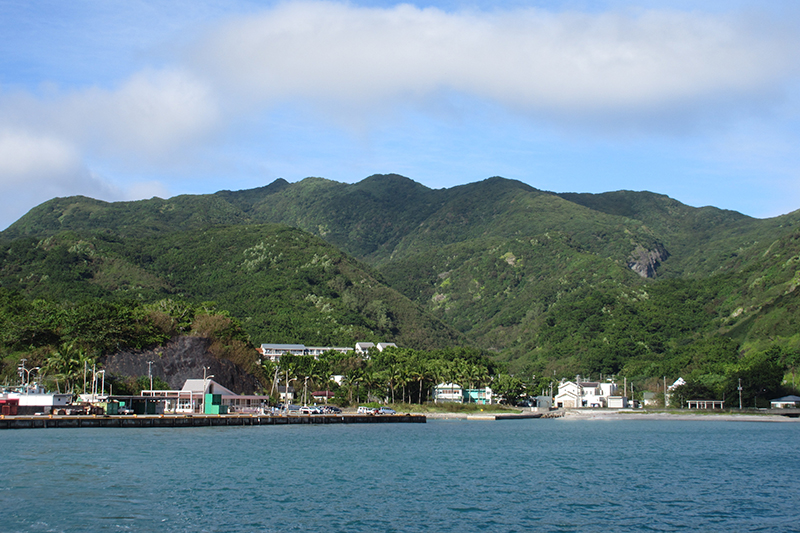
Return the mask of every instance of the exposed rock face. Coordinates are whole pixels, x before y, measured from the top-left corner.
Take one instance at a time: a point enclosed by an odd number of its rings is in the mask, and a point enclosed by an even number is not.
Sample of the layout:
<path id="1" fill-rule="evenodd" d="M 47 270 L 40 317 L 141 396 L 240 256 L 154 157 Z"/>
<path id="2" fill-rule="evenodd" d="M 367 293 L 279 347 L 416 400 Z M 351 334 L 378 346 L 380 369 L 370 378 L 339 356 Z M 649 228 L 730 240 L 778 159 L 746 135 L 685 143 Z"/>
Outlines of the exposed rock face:
<path id="1" fill-rule="evenodd" d="M 168 383 L 172 389 L 181 389 L 186 379 L 203 379 L 203 367 L 208 367 L 207 375 L 213 375 L 216 382 L 239 394 L 252 394 L 260 388 L 258 380 L 243 369 L 230 361 L 218 359 L 208 351 L 211 340 L 204 337 L 176 337 L 166 345 L 147 351 L 133 350 L 120 352 L 106 357 L 103 366 L 107 373 L 135 377 L 148 375 L 148 361 L 152 361 L 152 376 L 159 377 Z"/>
<path id="2" fill-rule="evenodd" d="M 656 275 L 656 271 L 661 262 L 665 260 L 669 257 L 669 253 L 659 242 L 653 248 L 649 250 L 640 245 L 635 248 L 628 260 L 627 266 L 642 277 L 647 278 L 654 278 Z"/>

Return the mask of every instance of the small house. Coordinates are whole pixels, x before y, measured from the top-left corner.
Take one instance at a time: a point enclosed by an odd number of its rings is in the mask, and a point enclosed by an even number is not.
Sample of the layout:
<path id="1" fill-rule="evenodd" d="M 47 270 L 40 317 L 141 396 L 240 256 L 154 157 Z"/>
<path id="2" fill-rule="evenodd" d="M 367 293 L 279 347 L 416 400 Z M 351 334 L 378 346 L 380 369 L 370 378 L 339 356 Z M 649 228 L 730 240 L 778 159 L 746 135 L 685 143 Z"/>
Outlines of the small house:
<path id="1" fill-rule="evenodd" d="M 776 409 L 800 408 L 800 396 L 790 395 L 770 401 L 771 408 Z"/>
<path id="2" fill-rule="evenodd" d="M 607 404 L 609 408 L 624 409 L 628 409 L 628 398 L 624 396 L 609 396 L 607 400 L 608 404 Z"/>
<path id="3" fill-rule="evenodd" d="M 433 397 L 435 403 L 463 403 L 463 389 L 460 385 L 453 383 L 442 383 L 433 388 Z"/>

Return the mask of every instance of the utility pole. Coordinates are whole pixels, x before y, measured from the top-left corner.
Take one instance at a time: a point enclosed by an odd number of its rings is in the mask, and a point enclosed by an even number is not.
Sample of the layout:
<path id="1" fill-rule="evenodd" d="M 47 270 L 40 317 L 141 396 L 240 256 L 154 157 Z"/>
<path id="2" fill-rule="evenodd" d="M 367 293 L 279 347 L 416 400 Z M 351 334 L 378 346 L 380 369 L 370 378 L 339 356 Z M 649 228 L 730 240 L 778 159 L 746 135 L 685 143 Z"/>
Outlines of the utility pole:
<path id="1" fill-rule="evenodd" d="M 152 367 L 153 361 L 148 361 L 148 374 L 150 385 L 150 390 L 153 390 L 153 386 Z"/>
<path id="2" fill-rule="evenodd" d="M 739 404 L 739 408 L 741 411 L 743 407 L 742 400 L 742 393 L 741 378 L 739 378 L 738 380 L 738 384 Z"/>
<path id="3" fill-rule="evenodd" d="M 664 389 L 664 394 L 665 410 L 668 406 L 668 400 L 666 382 L 666 378 L 664 375 L 663 379 Z"/>

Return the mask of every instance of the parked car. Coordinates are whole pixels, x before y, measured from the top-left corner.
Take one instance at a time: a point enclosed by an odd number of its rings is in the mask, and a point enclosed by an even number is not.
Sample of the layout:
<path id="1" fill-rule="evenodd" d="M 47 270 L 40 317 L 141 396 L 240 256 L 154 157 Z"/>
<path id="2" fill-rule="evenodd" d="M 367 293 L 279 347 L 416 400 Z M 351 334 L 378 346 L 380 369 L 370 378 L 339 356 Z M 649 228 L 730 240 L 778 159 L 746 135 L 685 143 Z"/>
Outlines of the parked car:
<path id="1" fill-rule="evenodd" d="M 376 414 L 381 415 L 393 415 L 397 414 L 396 411 L 390 408 L 386 407 L 382 407 L 378 409 Z"/>
<path id="2" fill-rule="evenodd" d="M 357 414 L 373 415 L 378 410 L 376 409 L 371 407 L 361 406 L 359 408 L 358 406 Z"/>
<path id="3" fill-rule="evenodd" d="M 314 406 L 302 406 L 299 410 L 300 414 L 305 414 L 309 415 L 314 414 L 321 414 L 321 410 L 318 407 Z"/>
<path id="4" fill-rule="evenodd" d="M 325 408 L 325 412 L 331 414 L 340 414 L 343 412 L 342 411 L 339 407 L 335 406 L 328 406 Z"/>

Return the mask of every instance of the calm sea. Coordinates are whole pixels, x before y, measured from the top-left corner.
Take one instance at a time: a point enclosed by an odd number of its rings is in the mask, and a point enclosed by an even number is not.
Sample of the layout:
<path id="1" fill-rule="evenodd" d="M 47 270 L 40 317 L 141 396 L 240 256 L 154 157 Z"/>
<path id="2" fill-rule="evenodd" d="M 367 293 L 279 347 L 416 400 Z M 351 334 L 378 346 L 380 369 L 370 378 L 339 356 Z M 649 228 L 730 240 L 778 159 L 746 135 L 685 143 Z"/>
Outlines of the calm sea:
<path id="1" fill-rule="evenodd" d="M 636 531 L 800 531 L 800 423 L 697 421 L 554 420 L 430 421 L 426 424 L 238 427 L 234 428 L 9 430 L 0 432 L 0 531 L 199 531 L 216 532 L 263 531 L 364 532 L 381 531 L 603 532 Z"/>

